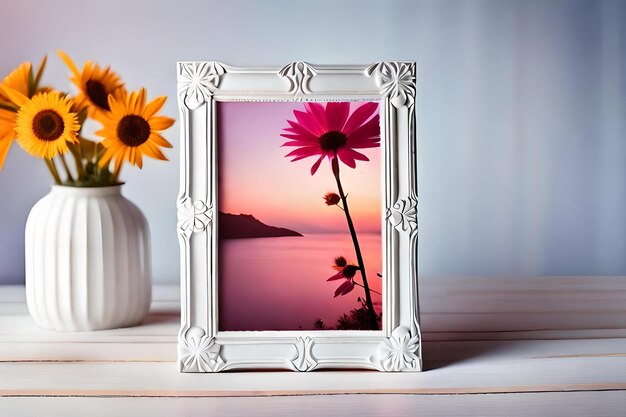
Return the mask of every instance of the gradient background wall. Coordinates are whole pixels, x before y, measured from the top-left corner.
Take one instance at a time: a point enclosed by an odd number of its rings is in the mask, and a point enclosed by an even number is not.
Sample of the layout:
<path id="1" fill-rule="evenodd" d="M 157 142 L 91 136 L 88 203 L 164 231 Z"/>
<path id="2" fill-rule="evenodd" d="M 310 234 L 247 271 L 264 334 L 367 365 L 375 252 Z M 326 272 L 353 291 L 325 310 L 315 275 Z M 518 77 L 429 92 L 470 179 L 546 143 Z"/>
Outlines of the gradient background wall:
<path id="1" fill-rule="evenodd" d="M 369 63 L 379 60 L 418 60 L 418 121 L 420 176 L 420 274 L 423 280 L 461 276 L 626 275 L 626 1 L 401 1 L 327 0 L 311 2 L 284 1 L 110 0 L 101 2 L 78 0 L 34 1 L 3 1 L 0 31 L 0 74 L 5 74 L 24 60 L 39 60 L 46 52 L 52 58 L 44 81 L 55 86 L 68 86 L 66 69 L 53 53 L 60 47 L 81 63 L 88 58 L 112 66 L 123 75 L 130 89 L 145 85 L 151 94 L 171 96 L 164 112 L 176 118 L 175 87 L 175 61 L 217 59 L 233 65 L 282 65 L 295 59 L 318 63 Z M 175 147 L 170 163 L 148 162 L 142 171 L 125 169 L 125 194 L 140 206 L 151 223 L 155 283 L 178 282 L 178 246 L 175 231 L 179 157 Z M 30 207 L 47 192 L 50 181 L 43 163 L 30 158 L 15 145 L 0 176 L 0 283 L 23 283 L 23 229 Z M 166 135 L 178 147 L 177 126 Z"/>

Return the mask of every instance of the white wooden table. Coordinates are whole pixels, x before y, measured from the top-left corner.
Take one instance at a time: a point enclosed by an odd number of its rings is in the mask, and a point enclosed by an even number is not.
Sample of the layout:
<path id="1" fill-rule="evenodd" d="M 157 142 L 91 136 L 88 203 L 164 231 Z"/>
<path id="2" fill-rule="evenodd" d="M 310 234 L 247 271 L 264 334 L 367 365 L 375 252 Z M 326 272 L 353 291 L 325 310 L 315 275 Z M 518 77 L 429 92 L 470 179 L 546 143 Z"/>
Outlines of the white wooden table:
<path id="1" fill-rule="evenodd" d="M 316 372 L 305 374 L 282 372 L 248 372 L 213 374 L 178 374 L 175 363 L 178 322 L 178 288 L 156 287 L 152 311 L 141 327 L 89 333 L 56 333 L 37 328 L 27 314 L 22 287 L 0 287 L 0 417 L 89 415 L 90 416 L 281 416 L 408 416 L 412 415 L 593 416 L 626 416 L 626 277 L 552 277 L 511 280 L 495 279 L 467 279 L 421 286 L 423 313 L 425 372 L 417 374 L 389 374 L 373 372 Z"/>

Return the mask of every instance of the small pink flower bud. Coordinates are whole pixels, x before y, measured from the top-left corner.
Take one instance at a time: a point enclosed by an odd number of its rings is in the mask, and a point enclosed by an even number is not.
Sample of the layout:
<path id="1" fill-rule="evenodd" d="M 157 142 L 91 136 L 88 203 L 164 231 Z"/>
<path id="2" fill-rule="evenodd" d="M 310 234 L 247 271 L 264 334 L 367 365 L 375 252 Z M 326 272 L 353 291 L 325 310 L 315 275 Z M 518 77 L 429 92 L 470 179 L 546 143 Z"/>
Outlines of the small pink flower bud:
<path id="1" fill-rule="evenodd" d="M 327 206 L 337 205 L 341 200 L 339 195 L 335 193 L 327 193 L 323 198 Z"/>

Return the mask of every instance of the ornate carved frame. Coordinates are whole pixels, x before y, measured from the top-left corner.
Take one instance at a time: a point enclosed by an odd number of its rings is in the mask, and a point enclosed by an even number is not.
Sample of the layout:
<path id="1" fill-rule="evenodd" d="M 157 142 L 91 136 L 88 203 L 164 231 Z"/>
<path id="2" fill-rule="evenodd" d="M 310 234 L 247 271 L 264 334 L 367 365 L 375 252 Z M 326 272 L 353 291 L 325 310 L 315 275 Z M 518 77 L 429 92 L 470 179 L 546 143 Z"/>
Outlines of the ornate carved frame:
<path id="1" fill-rule="evenodd" d="M 181 166 L 180 189 L 177 202 L 181 277 L 181 325 L 178 341 L 178 363 L 180 372 L 213 372 L 242 369 L 287 369 L 297 371 L 309 371 L 327 368 L 366 368 L 384 371 L 421 371 L 421 340 L 419 322 L 417 278 L 417 150 L 415 116 L 416 66 L 415 62 L 378 62 L 368 66 L 324 66 L 295 61 L 281 68 L 236 68 L 217 62 L 180 62 L 177 67 L 178 95 L 181 123 Z M 232 332 L 218 331 L 217 250 L 217 175 L 216 101 L 310 101 L 346 101 L 375 100 L 381 103 L 382 196 L 383 220 L 383 329 L 379 331 L 278 331 Z"/>

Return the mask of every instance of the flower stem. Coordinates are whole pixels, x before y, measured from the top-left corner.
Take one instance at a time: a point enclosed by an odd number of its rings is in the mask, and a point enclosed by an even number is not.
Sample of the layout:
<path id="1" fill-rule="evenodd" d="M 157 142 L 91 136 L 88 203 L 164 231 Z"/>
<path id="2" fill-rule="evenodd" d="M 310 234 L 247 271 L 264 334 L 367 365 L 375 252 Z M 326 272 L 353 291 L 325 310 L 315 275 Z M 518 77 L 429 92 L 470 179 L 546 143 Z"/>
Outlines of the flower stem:
<path id="1" fill-rule="evenodd" d="M 79 180 L 84 178 L 84 169 L 82 159 L 82 148 L 80 143 L 76 144 L 67 144 L 70 150 L 75 161 L 77 173 L 77 179 Z"/>
<path id="2" fill-rule="evenodd" d="M 353 281 L 354 284 L 363 288 L 366 288 L 363 285 L 357 282 Z M 381 293 L 372 289 L 370 289 L 370 291 L 377 294 L 382 295 Z"/>
<path id="3" fill-rule="evenodd" d="M 117 165 L 114 171 L 113 176 L 113 182 L 116 183 L 118 182 L 118 178 L 121 170 L 121 168 L 123 164 L 118 164 L 120 165 Z"/>
<path id="4" fill-rule="evenodd" d="M 64 155 L 62 153 L 60 156 L 61 161 L 67 175 L 67 178 L 69 182 L 74 182 L 74 179 L 72 175 L 66 160 Z"/>
<path id="5" fill-rule="evenodd" d="M 371 297 L 370 289 L 368 283 L 366 275 L 364 263 L 355 228 L 350 214 L 346 196 L 340 178 L 339 162 L 336 153 L 332 161 L 332 168 L 336 181 L 340 197 L 342 201 L 344 211 L 353 243 L 362 278 L 366 301 L 369 313 L 372 329 L 378 330 L 378 322 Z"/>
<path id="6" fill-rule="evenodd" d="M 45 161 L 47 166 L 57 185 L 61 185 L 62 183 L 61 179 L 55 166 L 54 163 L 51 159 L 46 158 L 44 159 Z"/>

